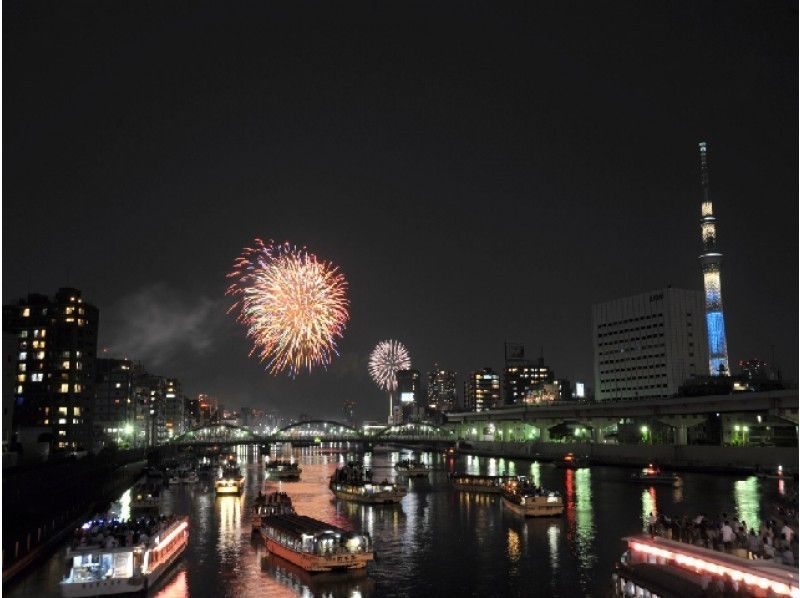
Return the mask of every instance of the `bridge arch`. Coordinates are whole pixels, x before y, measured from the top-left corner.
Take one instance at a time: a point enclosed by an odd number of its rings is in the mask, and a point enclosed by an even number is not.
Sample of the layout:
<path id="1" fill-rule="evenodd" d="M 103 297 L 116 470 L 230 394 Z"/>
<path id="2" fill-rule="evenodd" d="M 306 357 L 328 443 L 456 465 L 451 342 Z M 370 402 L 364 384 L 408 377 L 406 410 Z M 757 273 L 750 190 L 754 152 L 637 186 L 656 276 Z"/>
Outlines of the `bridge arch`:
<path id="1" fill-rule="evenodd" d="M 256 440 L 260 438 L 255 432 L 248 428 L 227 423 L 220 423 L 216 424 L 212 424 L 197 426 L 171 439 L 171 442 L 191 443 L 196 442 L 204 443 L 211 442 L 226 442 L 238 440 L 246 441 L 251 440 Z"/>

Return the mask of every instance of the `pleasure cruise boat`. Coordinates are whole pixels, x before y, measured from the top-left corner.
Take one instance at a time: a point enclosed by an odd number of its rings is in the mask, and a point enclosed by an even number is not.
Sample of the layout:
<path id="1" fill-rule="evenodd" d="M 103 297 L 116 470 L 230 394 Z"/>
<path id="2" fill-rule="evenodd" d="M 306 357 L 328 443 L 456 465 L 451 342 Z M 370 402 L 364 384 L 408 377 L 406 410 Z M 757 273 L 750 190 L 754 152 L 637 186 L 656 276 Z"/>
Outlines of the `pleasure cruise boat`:
<path id="1" fill-rule="evenodd" d="M 61 594 L 66 598 L 77 598 L 146 592 L 158 582 L 181 556 L 188 543 L 188 519 L 184 517 L 162 522 L 155 520 L 155 526 L 148 525 L 145 520 L 125 522 L 89 522 L 82 527 L 86 535 L 77 546 L 68 549 L 67 556 L 69 571 L 66 577 L 60 582 Z M 123 529 L 127 526 L 142 528 L 141 540 L 137 544 L 121 545 L 113 535 L 102 535 L 113 525 L 115 530 Z M 123 535 L 122 544 L 127 544 Z"/>
<path id="2" fill-rule="evenodd" d="M 536 487 L 529 483 L 526 478 L 520 476 L 517 480 L 509 480 L 503 487 L 502 496 L 504 506 L 516 514 L 526 517 L 540 517 L 561 516 L 564 512 L 564 501 L 558 493 L 544 490 Z"/>
<path id="3" fill-rule="evenodd" d="M 350 463 L 336 470 L 330 479 L 329 488 L 337 498 L 365 503 L 399 503 L 407 493 L 407 489 L 386 480 L 380 483 L 373 483 L 371 474 L 368 469 L 366 473 L 358 464 Z"/>
<path id="4" fill-rule="evenodd" d="M 321 572 L 341 570 L 362 569 L 374 558 L 370 534 L 351 532 L 309 517 L 292 514 L 270 515 L 264 521 L 262 529 L 265 539 L 266 548 L 270 553 L 280 557 L 310 572 Z"/>

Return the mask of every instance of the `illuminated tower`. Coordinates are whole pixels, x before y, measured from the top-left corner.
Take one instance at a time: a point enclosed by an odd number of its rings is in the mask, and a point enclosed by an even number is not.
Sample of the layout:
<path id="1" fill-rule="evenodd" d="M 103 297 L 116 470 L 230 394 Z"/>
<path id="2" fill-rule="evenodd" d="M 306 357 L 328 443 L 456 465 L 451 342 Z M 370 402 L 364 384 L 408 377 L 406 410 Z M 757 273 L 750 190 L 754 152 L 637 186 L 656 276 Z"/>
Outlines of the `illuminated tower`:
<path id="1" fill-rule="evenodd" d="M 701 142 L 699 146 L 701 166 L 701 182 L 703 189 L 703 195 L 701 229 L 703 248 L 703 253 L 700 257 L 703 273 L 709 356 L 709 370 L 711 375 L 729 375 L 728 356 L 724 323 L 720 268 L 723 255 L 717 250 L 717 243 L 716 220 L 713 214 L 713 207 L 709 195 L 709 180 L 707 156 L 708 149 L 706 142 Z"/>

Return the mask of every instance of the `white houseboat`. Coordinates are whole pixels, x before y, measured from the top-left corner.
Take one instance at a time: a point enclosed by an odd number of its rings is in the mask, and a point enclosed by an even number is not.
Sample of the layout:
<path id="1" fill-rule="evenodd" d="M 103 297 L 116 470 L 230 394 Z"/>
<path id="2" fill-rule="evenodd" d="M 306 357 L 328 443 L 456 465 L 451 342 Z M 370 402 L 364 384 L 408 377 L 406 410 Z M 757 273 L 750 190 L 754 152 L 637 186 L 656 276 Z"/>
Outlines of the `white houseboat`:
<path id="1" fill-rule="evenodd" d="M 68 549 L 67 556 L 69 570 L 67 575 L 60 583 L 62 597 L 71 598 L 124 594 L 145 592 L 154 586 L 180 557 L 188 542 L 188 518 L 181 518 L 170 521 L 163 530 L 156 528 L 141 543 L 114 547 L 110 541 L 105 544 L 90 543 Z"/>

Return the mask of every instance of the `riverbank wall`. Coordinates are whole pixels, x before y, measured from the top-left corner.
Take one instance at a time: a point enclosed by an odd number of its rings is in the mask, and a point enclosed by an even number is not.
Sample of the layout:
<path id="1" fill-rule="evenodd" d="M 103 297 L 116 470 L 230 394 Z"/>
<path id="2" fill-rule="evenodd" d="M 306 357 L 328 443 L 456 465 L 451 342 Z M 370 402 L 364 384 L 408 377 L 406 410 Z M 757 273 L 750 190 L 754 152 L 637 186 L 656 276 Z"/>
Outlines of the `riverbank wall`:
<path id="1" fill-rule="evenodd" d="M 475 441 L 460 441 L 457 446 L 460 452 L 486 456 L 551 461 L 560 460 L 569 452 L 588 458 L 591 464 L 640 467 L 654 462 L 663 468 L 692 471 L 750 473 L 759 472 L 774 472 L 780 464 L 787 475 L 797 475 L 797 447 L 751 447 L 688 445 L 633 445 L 611 444 Z"/>
<path id="2" fill-rule="evenodd" d="M 12 469 L 3 471 L 3 513 L 2 554 L 3 586 L 12 581 L 40 559 L 48 555 L 71 532 L 98 509 L 102 509 L 141 476 L 147 463 L 143 454 L 131 452 L 112 455 L 100 455 L 79 460 Z"/>

